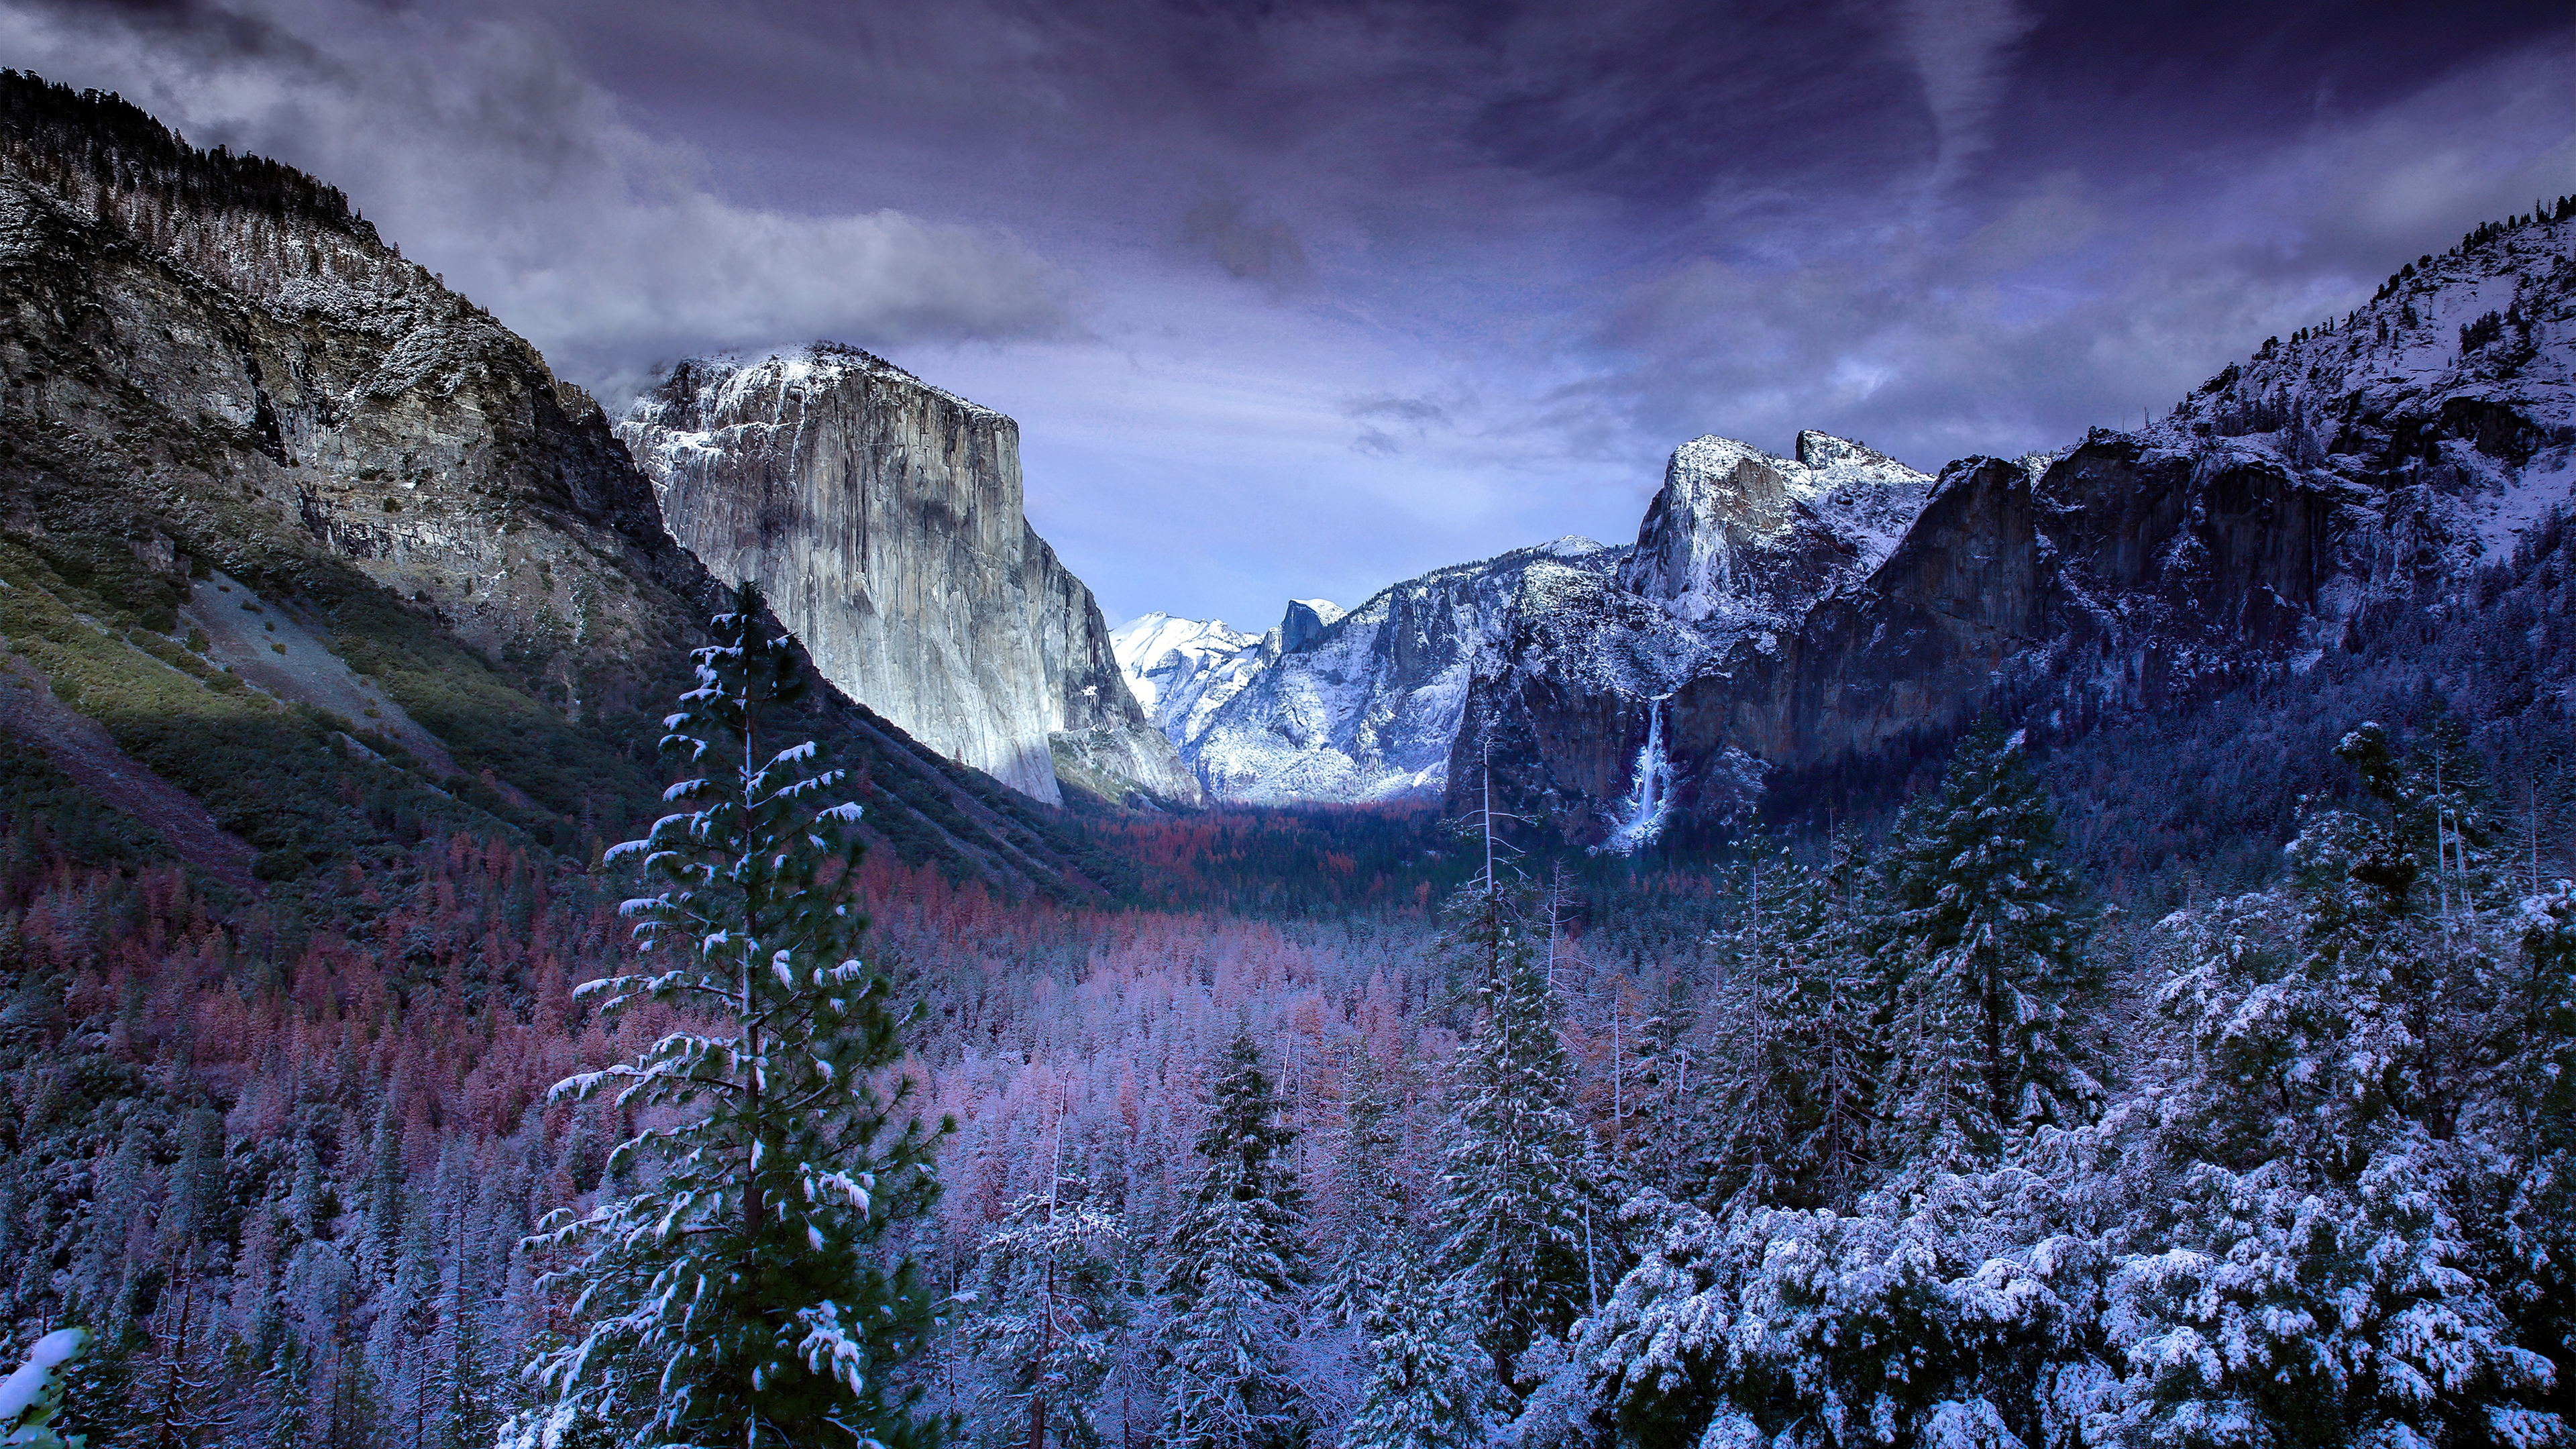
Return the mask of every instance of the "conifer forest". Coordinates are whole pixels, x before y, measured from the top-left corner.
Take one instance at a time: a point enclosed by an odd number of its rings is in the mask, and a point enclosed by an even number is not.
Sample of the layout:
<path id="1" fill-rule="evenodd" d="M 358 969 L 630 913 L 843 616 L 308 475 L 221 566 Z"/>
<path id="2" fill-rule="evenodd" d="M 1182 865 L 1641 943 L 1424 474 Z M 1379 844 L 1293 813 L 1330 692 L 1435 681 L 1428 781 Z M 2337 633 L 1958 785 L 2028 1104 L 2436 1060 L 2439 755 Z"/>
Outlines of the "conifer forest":
<path id="1" fill-rule="evenodd" d="M 126 98 L 6 69 L 0 95 L 0 1373 L 0 1445 L 160 1449 L 2532 1449 L 2576 1443 L 2576 196 L 2533 199 L 2328 297 L 2172 403 L 2050 451 L 1913 463 L 1814 429 L 1783 456 L 1716 434 L 1672 445 L 1633 544 L 1563 537 L 1387 585 L 1354 608 L 1299 597 L 1265 634 L 1154 612 L 1119 624 L 1023 512 L 1066 458 L 1018 423 L 857 346 L 718 347 L 596 396 L 503 321 L 401 250 L 327 176 L 188 136 Z M 1217 212 L 1180 235 L 1287 309 L 1344 263 Z M 1472 408 L 1350 401 L 1373 467 Z"/>

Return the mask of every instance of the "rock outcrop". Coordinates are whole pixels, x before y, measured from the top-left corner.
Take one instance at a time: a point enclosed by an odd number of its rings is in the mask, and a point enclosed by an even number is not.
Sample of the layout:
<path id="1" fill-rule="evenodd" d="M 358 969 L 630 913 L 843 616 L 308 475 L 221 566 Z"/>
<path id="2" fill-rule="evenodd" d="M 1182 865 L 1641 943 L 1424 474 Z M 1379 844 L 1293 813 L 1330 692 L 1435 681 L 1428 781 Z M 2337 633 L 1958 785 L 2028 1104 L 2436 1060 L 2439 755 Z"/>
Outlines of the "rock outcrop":
<path id="1" fill-rule="evenodd" d="M 759 582 L 782 621 L 805 642 L 825 676 L 917 738 L 1041 801 L 1059 802 L 1064 775 L 1100 795 L 1196 803 L 1200 788 L 1127 689 L 1097 603 L 1024 519 L 1017 424 L 857 349 L 819 344 L 767 357 L 682 362 L 616 425 L 649 478 L 671 533 L 722 580 Z"/>

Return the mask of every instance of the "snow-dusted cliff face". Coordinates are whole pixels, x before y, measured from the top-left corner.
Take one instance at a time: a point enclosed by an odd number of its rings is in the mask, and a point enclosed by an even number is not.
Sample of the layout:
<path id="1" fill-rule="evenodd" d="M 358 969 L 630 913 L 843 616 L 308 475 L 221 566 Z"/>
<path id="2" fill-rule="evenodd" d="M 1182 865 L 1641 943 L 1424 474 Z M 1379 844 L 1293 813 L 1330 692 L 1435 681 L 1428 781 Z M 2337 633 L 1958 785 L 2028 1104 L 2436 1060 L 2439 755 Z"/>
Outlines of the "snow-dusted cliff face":
<path id="1" fill-rule="evenodd" d="M 1218 798 L 1250 803 L 1369 800 L 1440 793 L 1447 786 L 1472 683 L 1517 660 L 1549 670 L 1560 696 L 1648 700 L 1670 692 L 1705 659 L 1744 637 L 1788 626 L 1820 594 L 1882 562 L 1929 492 L 1932 479 L 1853 442 L 1807 431 L 1788 460 L 1733 440 L 1706 436 L 1677 449 L 1632 551 L 1572 538 L 1434 572 L 1393 586 L 1346 616 L 1324 600 L 1291 601 L 1280 624 L 1260 638 L 1155 614 L 1122 631 L 1119 649 L 1130 680 L 1188 765 Z M 1631 787 L 1622 770 L 1604 764 L 1595 783 L 1607 799 Z M 1618 758 L 1633 762 L 1639 746 L 1631 740 Z"/>
<path id="2" fill-rule="evenodd" d="M 1620 585 L 1688 621 L 1750 614 L 1772 619 L 1802 607 L 1839 578 L 1877 567 L 1922 507 L 1933 478 L 1857 443 L 1808 430 L 1798 435 L 1795 459 L 1777 458 L 1734 440 L 1709 435 L 1684 444 L 1671 455 L 1664 484 L 1642 522 L 1636 549 L 1620 570 Z"/>
<path id="3" fill-rule="evenodd" d="M 1586 843 L 1633 844 L 1644 815 L 1733 816 L 1756 794 L 1873 767 L 1995 710 L 2058 734 L 2122 712 L 2177 708 L 2249 677 L 2298 678 L 2374 607 L 2440 604 L 2570 500 L 2576 472 L 2576 222 L 2523 219 L 2409 267 L 2369 304 L 2225 370 L 2149 429 L 2095 432 L 2070 449 L 2018 459 L 1969 457 L 1930 477 L 1851 441 L 1808 431 L 1786 459 L 1727 438 L 1698 438 L 1676 450 L 1631 551 L 1559 545 L 1424 575 L 1321 627 L 1296 611 L 1257 643 L 1228 631 L 1153 650 L 1158 721 L 1214 794 L 1241 801 L 1366 799 L 1471 786 L 1486 740 L 1503 797 Z"/>
<path id="4" fill-rule="evenodd" d="M 1825 440 L 1800 439 L 1798 470 L 1719 439 L 1685 445 L 1615 586 L 1521 618 L 1496 670 L 1480 676 L 1461 737 L 1490 735 L 1507 799 L 1549 813 L 1574 839 L 1602 841 L 1618 828 L 1649 735 L 1659 738 L 1676 809 L 1712 814 L 1738 805 L 1749 759 L 1780 780 L 1818 780 L 1947 734 L 1988 710 L 2063 734 L 2115 713 L 2176 708 L 2251 676 L 2295 680 L 2327 651 L 2342 649 L 2370 610 L 2459 606 L 2478 567 L 2510 563 L 2516 542 L 2570 501 L 2576 477 L 2576 220 L 2521 219 L 2409 267 L 2370 303 L 2225 369 L 2152 428 L 2096 432 L 2062 454 L 1954 462 L 1934 481 Z"/>
<path id="5" fill-rule="evenodd" d="M 765 357 L 682 362 L 616 426 L 654 488 L 671 533 L 722 580 L 756 580 L 829 679 L 918 739 L 1043 801 L 1061 800 L 1060 774 L 1113 799 L 1142 795 L 1195 803 L 1200 789 L 1127 688 L 1094 598 L 1025 522 L 1016 424 L 858 349 L 819 344 Z"/>
<path id="6" fill-rule="evenodd" d="M 1544 608 L 1567 589 L 1599 586 L 1625 554 L 1588 540 L 1571 538 L 1445 569 L 1394 585 L 1347 614 L 1324 600 L 1292 600 L 1279 625 L 1256 640 L 1224 627 L 1152 615 L 1123 630 L 1122 661 L 1153 690 L 1156 718 L 1213 796 L 1234 802 L 1365 801 L 1434 794 L 1442 790 L 1470 681 L 1523 609 Z"/>

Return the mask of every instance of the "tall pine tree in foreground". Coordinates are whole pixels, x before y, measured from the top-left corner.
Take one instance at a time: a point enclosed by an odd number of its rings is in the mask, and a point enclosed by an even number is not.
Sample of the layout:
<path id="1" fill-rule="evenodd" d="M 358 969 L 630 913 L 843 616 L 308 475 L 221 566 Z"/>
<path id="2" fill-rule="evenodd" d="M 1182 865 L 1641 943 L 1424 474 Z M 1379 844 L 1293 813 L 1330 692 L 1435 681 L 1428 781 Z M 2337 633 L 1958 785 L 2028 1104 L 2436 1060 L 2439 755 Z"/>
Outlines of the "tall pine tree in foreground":
<path id="1" fill-rule="evenodd" d="M 1729 882 L 1734 928 L 1714 934 L 1710 942 L 1725 952 L 1726 976 L 1718 990 L 1703 1095 L 1707 1098 L 1704 1196 L 1720 1202 L 1802 1207 L 1844 1204 L 1856 1197 L 1866 1173 L 1877 1077 L 1875 1009 L 1867 961 L 1859 949 L 1848 889 L 1858 870 L 1852 854 L 1838 840 L 1824 869 L 1802 869 L 1783 851 L 1758 852 Z"/>
<path id="2" fill-rule="evenodd" d="M 1169 1449 L 1269 1449 L 1299 1442 L 1309 1411 L 1287 1361 L 1297 1331 L 1304 1278 L 1302 1197 L 1285 1154 L 1296 1134 L 1280 1121 L 1281 1107 L 1249 1032 L 1239 1032 L 1222 1055 L 1208 1124 L 1195 1146 L 1206 1163 L 1170 1237 L 1162 1281 L 1169 1314 L 1165 1331 L 1171 1383 L 1163 1441 Z"/>
<path id="3" fill-rule="evenodd" d="M 2059 829 L 2056 813 L 2016 734 L 1989 719 L 1962 741 L 1939 788 L 1905 807 L 1883 862 L 1886 923 L 1879 968 L 1895 989 L 1882 1120 L 1890 1163 L 1925 1170 L 1964 1170 L 1996 1160 L 2006 1135 L 2016 1129 L 2084 1120 L 2102 1091 L 2081 1065 L 2065 1009 L 2068 999 L 2091 984 L 2073 881 L 2055 858 Z"/>
<path id="4" fill-rule="evenodd" d="M 632 1061 L 557 1084 L 560 1100 L 605 1095 L 649 1125 L 610 1153 L 611 1175 L 653 1162 L 642 1190 L 551 1221 L 530 1246 L 580 1250 L 545 1282 L 571 1294 L 580 1329 L 527 1367 L 544 1403 L 512 1422 L 504 1441 L 525 1446 L 602 1442 L 628 1449 L 674 1445 L 934 1445 L 945 1436 L 891 1380 L 931 1328 L 933 1297 L 911 1258 L 887 1247 L 888 1232 L 923 1213 L 936 1195 L 931 1134 L 909 1110 L 911 1079 L 878 1089 L 919 1012 L 896 1007 L 893 981 L 856 955 L 864 920 L 851 900 L 858 807 L 831 801 L 842 772 L 811 773 L 811 742 L 764 753 L 763 710 L 795 701 L 804 684 L 790 641 L 768 637 L 757 590 L 745 583 L 712 625 L 717 643 L 697 651 L 698 677 L 661 744 L 690 774 L 665 793 L 685 809 L 657 821 L 647 838 L 613 848 L 665 888 L 625 904 L 654 968 L 585 985 L 609 1018 L 641 1008 L 677 1022 Z"/>
<path id="5" fill-rule="evenodd" d="M 979 1298 L 967 1334 L 991 1375 L 980 1400 L 977 1441 L 1001 1449 L 1047 1449 L 1048 1445 L 1091 1446 L 1102 1442 L 1097 1392 L 1116 1361 L 1116 1334 L 1128 1316 L 1128 1295 L 1120 1279 L 1120 1260 L 1128 1238 L 1122 1221 L 1095 1204 L 1088 1180 L 1055 1169 L 1047 1190 L 1016 1198 L 982 1241 Z"/>
<path id="6" fill-rule="evenodd" d="M 1453 903 L 1444 949 L 1474 970 L 1479 1021 L 1460 1051 L 1452 1103 L 1455 1127 L 1440 1168 L 1436 1267 L 1471 1307 L 1498 1380 L 1510 1384 L 1514 1360 L 1541 1333 L 1562 1335 L 1590 1304 L 1600 1272 L 1617 1268 L 1601 1261 L 1607 1244 L 1596 1240 L 1610 1226 L 1575 1109 L 1573 1064 L 1559 1031 L 1561 1008 L 1531 934 L 1497 882 L 1471 884 Z"/>
<path id="7" fill-rule="evenodd" d="M 1408 1186 L 1400 1164 L 1404 1138 L 1396 1106 L 1375 1058 L 1364 1047 L 1356 1053 L 1346 1078 L 1345 1132 L 1336 1169 L 1336 1233 L 1341 1245 L 1316 1306 L 1338 1321 L 1349 1323 L 1362 1320 L 1386 1290 L 1393 1259 L 1403 1249 L 1411 1214 Z"/>
<path id="8" fill-rule="evenodd" d="M 1376 1301 L 1364 1316 L 1370 1372 L 1361 1407 L 1343 1437 L 1344 1449 L 1469 1449 L 1486 1443 L 1489 1429 L 1509 1411 L 1510 1401 L 1493 1380 L 1487 1363 L 1444 1288 L 1428 1279 L 1410 1245 L 1399 1245 L 1388 1253 Z"/>

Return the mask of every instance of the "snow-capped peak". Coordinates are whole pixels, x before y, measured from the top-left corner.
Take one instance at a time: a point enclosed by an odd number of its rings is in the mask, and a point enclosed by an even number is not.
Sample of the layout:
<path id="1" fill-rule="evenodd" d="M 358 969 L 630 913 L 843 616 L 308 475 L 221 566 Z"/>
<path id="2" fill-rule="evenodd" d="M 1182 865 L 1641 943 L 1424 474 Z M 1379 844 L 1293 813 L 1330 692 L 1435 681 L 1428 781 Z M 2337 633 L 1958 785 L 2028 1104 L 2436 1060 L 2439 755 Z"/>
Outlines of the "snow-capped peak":
<path id="1" fill-rule="evenodd" d="M 1158 716 L 1158 698 L 1166 687 L 1184 684 L 1210 666 L 1258 644 L 1258 638 L 1230 628 L 1220 620 L 1195 621 L 1156 611 L 1141 616 L 1110 632 L 1111 647 L 1130 688 L 1150 716 Z"/>
<path id="2" fill-rule="evenodd" d="M 1280 647 L 1283 652 L 1294 652 L 1313 642 L 1347 614 L 1345 610 L 1328 600 L 1318 599 L 1292 599 L 1285 610 L 1279 630 Z"/>
<path id="3" fill-rule="evenodd" d="M 1885 559 L 1928 498 L 1933 478 L 1855 441 L 1813 431 L 1799 433 L 1794 460 L 1777 457 L 1739 440 L 1710 435 L 1680 445 L 1668 465 L 1665 483 L 1642 524 L 1635 552 L 1622 568 L 1621 584 L 1687 620 L 1761 607 L 1778 584 L 1803 593 L 1826 582 L 1818 572 L 1829 561 L 1865 574 Z"/>

